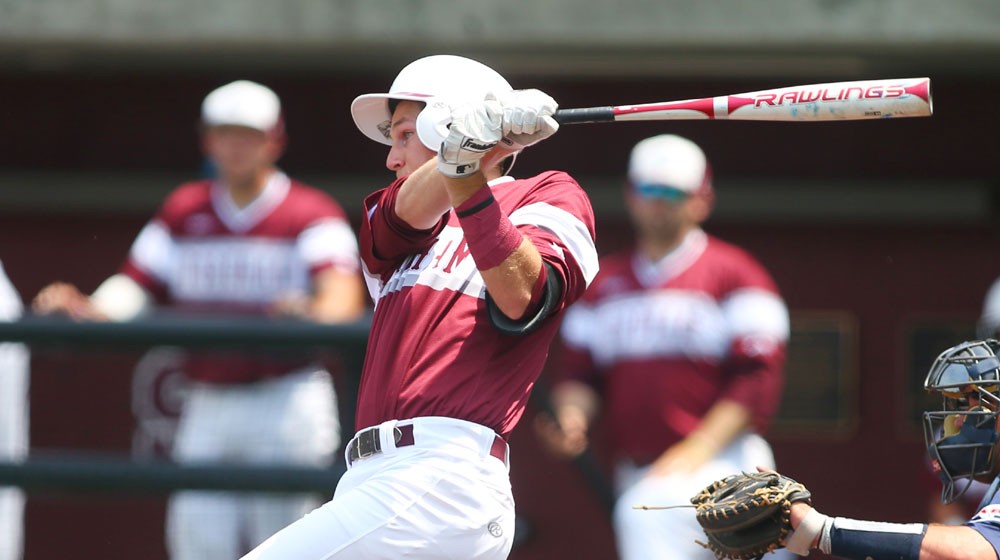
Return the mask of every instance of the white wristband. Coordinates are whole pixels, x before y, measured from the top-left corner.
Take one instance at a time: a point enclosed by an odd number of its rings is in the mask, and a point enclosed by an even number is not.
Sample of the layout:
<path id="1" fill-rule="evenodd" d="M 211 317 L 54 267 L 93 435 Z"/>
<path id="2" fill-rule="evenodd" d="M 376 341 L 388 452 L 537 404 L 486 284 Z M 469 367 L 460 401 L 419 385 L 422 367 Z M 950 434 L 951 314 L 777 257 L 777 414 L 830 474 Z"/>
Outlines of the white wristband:
<path id="1" fill-rule="evenodd" d="M 437 162 L 438 170 L 444 175 L 451 178 L 458 178 L 467 176 L 472 174 L 480 169 L 480 160 L 469 160 L 459 163 L 447 161 L 439 152 Z"/>
<path id="2" fill-rule="evenodd" d="M 818 535 L 822 532 L 824 527 L 830 518 L 815 509 L 811 509 L 803 518 L 798 526 L 785 541 L 785 548 L 797 555 L 801 556 L 805 556 L 809 555 L 812 544 Z"/>

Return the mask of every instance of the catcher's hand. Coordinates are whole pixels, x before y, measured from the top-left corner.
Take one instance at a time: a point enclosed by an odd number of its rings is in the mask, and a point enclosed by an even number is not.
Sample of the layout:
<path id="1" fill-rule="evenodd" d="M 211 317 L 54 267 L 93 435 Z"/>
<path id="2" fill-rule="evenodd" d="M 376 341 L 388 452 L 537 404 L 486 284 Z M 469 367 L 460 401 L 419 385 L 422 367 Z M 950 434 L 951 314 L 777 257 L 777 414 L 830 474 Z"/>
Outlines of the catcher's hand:
<path id="1" fill-rule="evenodd" d="M 810 503 L 811 493 L 801 484 L 775 472 L 758 472 L 733 475 L 712 483 L 691 499 L 696 508 L 696 517 L 705 532 L 708 542 L 699 544 L 711 550 L 719 559 L 748 560 L 758 559 L 769 551 L 785 546 L 785 540 L 791 531 L 790 512 L 792 503 L 799 501 Z"/>

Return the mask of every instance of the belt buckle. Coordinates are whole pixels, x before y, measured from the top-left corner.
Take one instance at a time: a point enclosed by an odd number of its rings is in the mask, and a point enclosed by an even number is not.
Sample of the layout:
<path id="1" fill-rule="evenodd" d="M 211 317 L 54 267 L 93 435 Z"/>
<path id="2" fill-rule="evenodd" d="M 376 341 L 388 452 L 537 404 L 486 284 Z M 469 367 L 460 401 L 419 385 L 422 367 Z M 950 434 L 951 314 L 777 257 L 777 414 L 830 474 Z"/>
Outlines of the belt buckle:
<path id="1" fill-rule="evenodd" d="M 370 430 L 359 435 L 355 440 L 354 448 L 357 459 L 363 459 L 375 455 L 381 451 L 379 437 L 377 427 Z"/>

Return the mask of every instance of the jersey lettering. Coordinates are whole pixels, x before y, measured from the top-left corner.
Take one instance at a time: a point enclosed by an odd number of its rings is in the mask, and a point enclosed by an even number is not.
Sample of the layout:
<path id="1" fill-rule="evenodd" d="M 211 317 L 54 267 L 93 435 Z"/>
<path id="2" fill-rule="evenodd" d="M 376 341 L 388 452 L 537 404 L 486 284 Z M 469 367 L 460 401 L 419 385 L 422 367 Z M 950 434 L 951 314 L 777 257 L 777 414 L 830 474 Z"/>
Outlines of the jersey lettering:
<path id="1" fill-rule="evenodd" d="M 437 241 L 428 252 L 409 256 L 384 285 L 380 293 L 380 298 L 408 287 L 419 285 L 427 286 L 437 290 L 451 290 L 475 297 L 484 297 L 484 283 L 471 257 L 461 228 L 448 226 L 444 228 Z"/>

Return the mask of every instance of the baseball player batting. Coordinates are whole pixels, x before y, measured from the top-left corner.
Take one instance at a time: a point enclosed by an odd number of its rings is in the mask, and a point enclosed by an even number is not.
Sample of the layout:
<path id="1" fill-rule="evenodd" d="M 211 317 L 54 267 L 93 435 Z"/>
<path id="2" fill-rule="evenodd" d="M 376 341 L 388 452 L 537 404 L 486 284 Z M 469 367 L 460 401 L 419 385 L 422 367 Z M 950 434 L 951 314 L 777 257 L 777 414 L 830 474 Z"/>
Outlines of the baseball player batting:
<path id="1" fill-rule="evenodd" d="M 508 175 L 514 155 L 555 133 L 559 125 L 550 117 L 558 107 L 548 95 L 536 90 L 515 91 L 499 73 L 473 60 L 440 54 L 416 60 L 400 71 L 387 92 L 358 96 L 350 110 L 362 134 L 389 147 L 385 164 L 397 179 L 365 199 L 360 241 L 364 269 L 376 307 L 359 390 L 356 423 L 361 428 L 346 446 L 347 469 L 331 501 L 279 533 L 244 558 L 250 560 L 382 559 L 386 558 L 499 560 L 507 557 L 512 545 L 514 517 L 507 438 L 522 417 L 533 381 L 539 376 L 563 310 L 580 296 L 597 273 L 593 211 L 584 191 L 571 176 L 554 170 L 520 180 Z M 441 143 L 425 145 L 417 133 L 417 118 L 428 107 L 435 107 L 434 119 L 422 119 L 433 128 L 442 117 L 452 123 Z"/>

